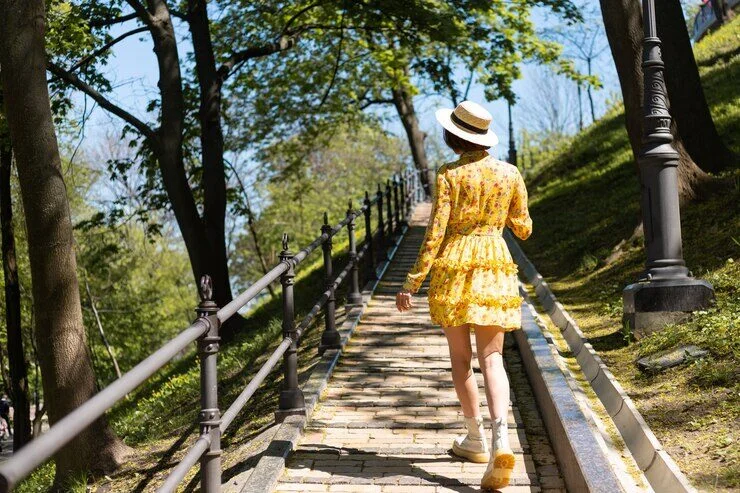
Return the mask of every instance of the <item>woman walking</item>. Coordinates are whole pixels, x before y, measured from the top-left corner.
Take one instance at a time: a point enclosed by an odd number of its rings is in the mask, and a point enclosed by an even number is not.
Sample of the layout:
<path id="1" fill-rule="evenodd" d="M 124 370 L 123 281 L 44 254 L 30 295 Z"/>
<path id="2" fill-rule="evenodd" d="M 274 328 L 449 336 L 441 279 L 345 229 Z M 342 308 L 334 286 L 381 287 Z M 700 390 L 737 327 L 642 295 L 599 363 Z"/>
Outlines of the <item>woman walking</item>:
<path id="1" fill-rule="evenodd" d="M 492 118 L 489 112 L 474 102 L 464 101 L 453 110 L 439 109 L 435 116 L 444 129 L 444 142 L 459 156 L 458 160 L 441 166 L 437 172 L 434 203 L 424 239 L 417 259 L 396 298 L 397 309 L 404 312 L 411 307 L 411 295 L 417 292 L 429 272 L 431 276 L 428 297 L 432 322 L 442 326 L 448 342 L 454 386 L 463 412 L 467 435 L 454 440 L 452 447 L 454 454 L 475 462 L 489 462 L 481 483 L 482 489 L 497 489 L 508 485 L 514 465 L 514 456 L 508 441 L 507 418 L 510 398 L 509 383 L 502 360 L 504 333 L 521 327 L 521 298 L 518 291 L 517 268 L 501 235 L 505 225 L 524 241 L 531 234 L 532 225 L 527 206 L 527 193 L 523 179 L 516 166 L 493 159 L 486 150 L 498 143 L 498 138 L 489 128 Z M 475 335 L 478 360 L 483 375 L 488 407 L 492 421 L 492 450 L 488 445 L 479 406 L 478 386 L 471 367 L 472 351 L 470 333 Z"/>

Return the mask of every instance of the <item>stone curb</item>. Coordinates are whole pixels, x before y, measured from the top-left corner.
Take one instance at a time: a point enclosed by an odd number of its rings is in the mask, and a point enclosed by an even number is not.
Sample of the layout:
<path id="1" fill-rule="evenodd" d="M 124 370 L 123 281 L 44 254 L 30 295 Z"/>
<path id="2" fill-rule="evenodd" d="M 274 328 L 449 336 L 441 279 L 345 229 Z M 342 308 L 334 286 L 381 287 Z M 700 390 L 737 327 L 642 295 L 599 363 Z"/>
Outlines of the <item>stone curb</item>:
<path id="1" fill-rule="evenodd" d="M 565 483 L 569 491 L 587 491 L 597 493 L 612 493 L 625 491 L 612 469 L 610 462 L 601 447 L 587 416 L 583 412 L 570 386 L 555 360 L 550 345 L 537 321 L 536 312 L 530 303 L 525 301 L 522 306 L 522 330 L 517 330 L 512 332 L 544 423 Z"/>
<path id="2" fill-rule="evenodd" d="M 238 491 L 245 493 L 268 493 L 274 490 L 285 467 L 286 461 L 302 436 L 304 430 L 312 415 L 344 348 L 360 321 L 361 317 L 381 279 L 391 262 L 409 226 L 403 225 L 401 232 L 392 238 L 392 244 L 387 250 L 387 259 L 375 269 L 376 278 L 367 282 L 362 291 L 363 305 L 345 305 L 346 319 L 337 329 L 341 336 L 341 349 L 327 349 L 312 371 L 307 381 L 302 388 L 306 406 L 306 416 L 290 416 L 278 426 L 273 438 L 244 484 Z M 234 484 L 228 485 L 233 488 Z"/>
<path id="3" fill-rule="evenodd" d="M 696 492 L 670 456 L 664 449 L 629 397 L 588 341 L 576 322 L 558 301 L 547 283 L 538 272 L 511 234 L 507 231 L 505 238 L 513 258 L 527 282 L 534 286 L 538 298 L 552 321 L 561 331 L 570 349 L 573 353 L 585 376 L 612 419 L 635 461 L 656 493 Z"/>

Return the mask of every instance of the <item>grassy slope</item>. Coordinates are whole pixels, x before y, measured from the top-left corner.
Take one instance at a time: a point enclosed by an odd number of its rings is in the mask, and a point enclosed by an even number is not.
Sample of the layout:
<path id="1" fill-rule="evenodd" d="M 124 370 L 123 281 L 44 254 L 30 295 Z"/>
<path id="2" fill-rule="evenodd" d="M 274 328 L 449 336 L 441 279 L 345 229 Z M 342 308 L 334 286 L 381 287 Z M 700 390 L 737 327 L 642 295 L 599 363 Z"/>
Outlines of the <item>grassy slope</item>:
<path id="1" fill-rule="evenodd" d="M 735 182 L 731 190 L 681 208 L 685 259 L 695 276 L 711 281 L 717 293 L 717 307 L 694 315 L 690 321 L 637 342 L 627 342 L 621 324 L 621 289 L 634 280 L 645 262 L 641 238 L 623 247 L 624 253 L 607 266 L 605 260 L 616 245 L 630 237 L 639 220 L 638 184 L 621 108 L 617 108 L 562 147 L 559 153 L 542 165 L 530 188 L 534 235 L 522 245 L 558 295 L 637 404 L 644 417 L 693 483 L 702 490 L 725 491 L 740 487 L 740 389 L 738 368 L 740 357 L 740 169 L 728 170 L 725 177 Z M 703 40 L 694 48 L 704 87 L 717 126 L 725 142 L 736 152 L 740 152 L 740 34 L 740 16 L 729 25 Z M 640 374 L 633 363 L 636 357 L 690 342 L 710 350 L 711 357 L 652 377 Z"/>

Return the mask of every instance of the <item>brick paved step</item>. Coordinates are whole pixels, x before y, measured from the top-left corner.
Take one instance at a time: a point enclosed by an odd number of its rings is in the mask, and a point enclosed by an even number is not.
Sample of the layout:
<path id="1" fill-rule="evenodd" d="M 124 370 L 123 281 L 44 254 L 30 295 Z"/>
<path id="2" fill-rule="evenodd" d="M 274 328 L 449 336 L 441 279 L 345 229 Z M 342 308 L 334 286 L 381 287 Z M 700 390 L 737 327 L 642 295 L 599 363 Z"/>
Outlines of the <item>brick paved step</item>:
<path id="1" fill-rule="evenodd" d="M 438 446 L 428 446 L 420 447 L 413 443 L 408 445 L 386 446 L 381 447 L 377 446 L 367 445 L 363 446 L 362 453 L 353 453 L 352 456 L 357 458 L 378 456 L 411 455 L 451 455 L 451 447 L 450 443 Z M 325 445 L 305 443 L 301 445 L 300 451 L 302 457 L 321 458 L 336 458 L 347 452 L 343 449 L 331 448 L 327 449 Z M 529 456 L 530 448 L 528 444 L 524 443 L 515 447 L 511 446 L 514 454 L 524 454 Z"/>
<path id="2" fill-rule="evenodd" d="M 410 451 L 420 448 L 425 450 L 434 447 L 443 447 L 445 451 L 450 449 L 455 438 L 462 435 L 462 429 L 431 429 L 414 427 L 396 428 L 335 428 L 316 425 L 312 423 L 307 428 L 299 450 L 303 450 L 303 445 L 317 447 L 328 444 L 337 449 L 357 448 L 356 453 L 362 453 L 367 446 L 376 447 L 399 447 Z M 531 445 L 528 441 L 524 430 L 520 428 L 513 428 L 508 431 L 511 449 L 522 450 L 527 450 Z"/>
<path id="3" fill-rule="evenodd" d="M 355 420 L 347 419 L 315 419 L 312 426 L 328 428 L 361 429 L 407 429 L 412 426 L 419 428 L 438 430 L 456 430 L 460 431 L 464 430 L 464 424 L 458 419 L 443 420 L 439 419 L 432 420 L 416 418 L 407 419 L 400 418 L 396 419 L 379 419 L 375 418 L 366 420 L 359 419 Z M 513 419 L 507 424 L 511 428 L 525 428 Z"/>
<path id="4" fill-rule="evenodd" d="M 388 374 L 407 374 L 411 375 L 421 373 L 437 372 L 446 375 L 450 378 L 450 367 L 431 368 L 423 367 L 397 366 L 388 366 L 380 364 L 368 365 L 363 363 L 362 367 L 357 367 L 341 366 L 335 371 L 335 375 L 340 374 L 345 374 L 352 375 L 356 374 L 363 375 L 369 375 L 377 373 Z M 479 372 L 478 368 L 474 368 L 474 372 Z"/>
<path id="5" fill-rule="evenodd" d="M 423 405 L 436 405 L 437 402 L 444 402 L 457 398 L 453 386 L 443 387 L 431 387 L 399 388 L 367 388 L 359 386 L 354 387 L 350 386 L 344 387 L 339 387 L 332 384 L 325 392 L 324 398 L 328 400 L 350 400 L 354 401 L 368 399 L 376 401 L 381 400 L 387 400 L 390 406 L 394 401 L 408 401 L 417 402 Z"/>
<path id="6" fill-rule="evenodd" d="M 374 423 L 378 420 L 392 419 L 394 421 L 402 421 L 412 423 L 416 420 L 423 421 L 456 422 L 462 427 L 464 420 L 462 411 L 458 405 L 445 407 L 439 406 L 435 407 L 403 406 L 384 407 L 376 406 L 349 406 L 324 404 L 316 411 L 315 418 L 320 420 L 355 421 L 366 421 Z M 516 408 L 510 407 L 508 416 L 510 425 L 514 425 L 521 420 L 519 412 Z M 487 409 L 481 405 L 479 414 L 484 417 L 485 424 L 490 426 L 490 421 L 487 417 L 488 413 Z"/>
<path id="7" fill-rule="evenodd" d="M 340 401 L 335 401 L 336 404 L 348 407 L 372 407 L 395 408 L 402 409 L 408 407 L 427 407 L 431 408 L 444 407 L 452 407 L 459 408 L 459 402 L 456 398 L 445 400 L 441 399 L 433 402 L 422 402 L 418 400 L 410 400 L 394 399 L 391 405 L 386 401 L 376 399 L 374 400 L 361 400 L 343 399 Z M 485 395 L 481 394 L 481 409 L 485 408 Z M 327 402 L 322 404 L 322 406 L 333 407 Z M 513 397 L 511 402 L 514 402 Z"/>
<path id="8" fill-rule="evenodd" d="M 438 356 L 418 355 L 412 359 L 401 356 L 385 357 L 383 355 L 376 354 L 372 355 L 363 355 L 360 362 L 353 363 L 353 366 L 360 368 L 367 366 L 376 366 L 385 365 L 396 368 L 403 368 L 411 364 L 419 368 L 434 369 L 450 369 L 449 357 Z M 355 361 L 359 358 L 355 357 Z"/>
<path id="9" fill-rule="evenodd" d="M 386 372 L 367 372 L 363 374 L 359 372 L 346 372 L 338 373 L 332 377 L 332 383 L 341 386 L 355 385 L 365 387 L 376 387 L 381 386 L 393 388 L 434 387 L 444 388 L 452 386 L 451 376 L 449 371 L 445 371 L 440 369 L 426 372 L 394 372 L 390 371 Z M 474 371 L 475 377 L 479 385 L 483 385 L 483 375 Z"/>

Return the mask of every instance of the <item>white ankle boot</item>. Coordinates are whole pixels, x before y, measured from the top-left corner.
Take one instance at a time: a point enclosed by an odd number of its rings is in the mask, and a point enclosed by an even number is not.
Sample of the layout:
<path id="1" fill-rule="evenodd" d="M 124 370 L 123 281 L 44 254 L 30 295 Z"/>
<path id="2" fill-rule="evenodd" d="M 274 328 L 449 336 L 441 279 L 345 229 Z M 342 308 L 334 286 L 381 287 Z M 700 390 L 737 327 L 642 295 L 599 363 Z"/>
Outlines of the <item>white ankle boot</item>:
<path id="1" fill-rule="evenodd" d="M 492 451 L 488 465 L 481 482 L 481 490 L 495 490 L 508 486 L 513 469 L 515 460 L 514 455 L 509 445 L 507 421 L 507 417 L 500 417 L 493 422 L 492 429 Z"/>
<path id="2" fill-rule="evenodd" d="M 482 417 L 478 416 L 476 417 L 465 417 L 465 424 L 468 434 L 464 437 L 458 437 L 454 440 L 452 449 L 455 454 L 474 462 L 480 463 L 484 463 L 488 461 L 490 456 L 489 449 L 485 435 Z"/>

